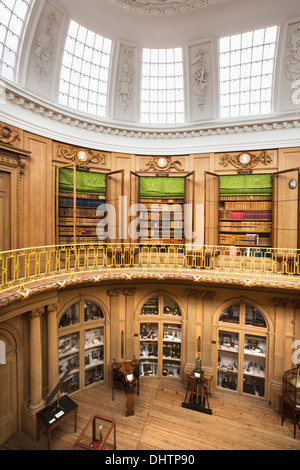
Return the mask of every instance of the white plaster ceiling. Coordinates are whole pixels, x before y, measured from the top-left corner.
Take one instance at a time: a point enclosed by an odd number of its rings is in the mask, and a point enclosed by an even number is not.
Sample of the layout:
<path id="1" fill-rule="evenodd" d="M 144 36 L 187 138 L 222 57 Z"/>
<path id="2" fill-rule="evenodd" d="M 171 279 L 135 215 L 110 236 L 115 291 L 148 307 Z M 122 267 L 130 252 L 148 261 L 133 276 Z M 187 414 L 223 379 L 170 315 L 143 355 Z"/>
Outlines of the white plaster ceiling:
<path id="1" fill-rule="evenodd" d="M 154 0 L 150 1 L 144 0 L 109 0 L 122 7 L 133 10 L 138 13 L 145 14 L 153 14 L 155 15 L 164 14 L 185 13 L 204 6 L 222 1 L 223 0 Z"/>

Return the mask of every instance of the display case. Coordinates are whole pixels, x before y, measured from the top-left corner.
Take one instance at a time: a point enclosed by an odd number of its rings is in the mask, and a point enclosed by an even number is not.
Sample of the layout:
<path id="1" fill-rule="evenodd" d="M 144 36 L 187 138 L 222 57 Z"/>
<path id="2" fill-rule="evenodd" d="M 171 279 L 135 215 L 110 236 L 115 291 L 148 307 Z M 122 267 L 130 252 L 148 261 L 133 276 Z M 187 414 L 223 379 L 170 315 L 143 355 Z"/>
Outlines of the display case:
<path id="1" fill-rule="evenodd" d="M 141 315 L 158 315 L 159 309 L 159 298 L 160 297 L 156 296 L 147 301 L 143 306 L 141 310 Z"/>
<path id="2" fill-rule="evenodd" d="M 290 419 L 294 422 L 294 438 L 296 438 L 296 428 L 297 422 L 300 427 L 300 363 L 296 367 L 285 372 L 282 379 L 282 408 L 281 425 L 286 417 Z"/>
<path id="3" fill-rule="evenodd" d="M 92 383 L 97 382 L 103 380 L 104 354 L 104 327 L 99 327 L 101 328 L 96 328 L 85 331 L 85 385 L 89 385 Z"/>
<path id="4" fill-rule="evenodd" d="M 180 377 L 181 373 L 181 325 L 175 324 L 163 323 L 163 362 L 162 375 L 165 376 Z"/>
<path id="5" fill-rule="evenodd" d="M 71 366 L 72 370 L 64 387 L 66 392 L 69 393 L 80 390 L 94 383 L 104 380 L 105 329 L 104 322 L 104 315 L 100 306 L 89 300 L 82 299 L 66 309 L 61 318 L 59 325 L 58 336 L 59 377 Z"/>
<path id="6" fill-rule="evenodd" d="M 109 418 L 96 414 L 91 417 L 74 444 L 71 450 L 117 450 L 116 439 L 116 423 L 114 419 Z"/>
<path id="7" fill-rule="evenodd" d="M 219 331 L 218 354 L 218 386 L 236 391 L 238 387 L 238 378 L 239 356 L 239 334 L 237 333 L 226 331 Z"/>
<path id="8" fill-rule="evenodd" d="M 72 368 L 68 378 L 62 387 L 63 387 L 62 392 L 70 393 L 75 391 L 79 389 L 79 370 L 80 358 L 79 333 L 73 333 L 60 337 L 58 346 L 59 354 L 59 378 L 61 378 L 68 368 Z"/>
<path id="9" fill-rule="evenodd" d="M 63 328 L 69 326 L 74 325 L 79 323 L 79 303 L 74 304 L 68 308 L 66 310 L 62 316 L 61 320 L 60 321 L 59 328 Z"/>
<path id="10" fill-rule="evenodd" d="M 158 323 L 142 323 L 140 326 L 140 355 L 141 375 L 157 375 L 158 344 Z"/>
<path id="11" fill-rule="evenodd" d="M 265 378 L 266 356 L 266 338 L 258 336 L 250 335 L 245 334 L 244 355 L 243 387 L 243 392 L 246 393 L 263 397 L 265 393 Z"/>

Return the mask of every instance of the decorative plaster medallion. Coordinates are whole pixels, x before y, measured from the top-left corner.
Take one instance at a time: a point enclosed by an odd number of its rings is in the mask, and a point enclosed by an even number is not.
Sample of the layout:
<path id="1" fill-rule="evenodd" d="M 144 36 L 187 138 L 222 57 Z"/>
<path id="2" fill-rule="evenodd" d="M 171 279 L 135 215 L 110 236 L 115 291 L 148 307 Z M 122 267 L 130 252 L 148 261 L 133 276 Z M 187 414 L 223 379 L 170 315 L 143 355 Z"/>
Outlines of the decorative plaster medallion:
<path id="1" fill-rule="evenodd" d="M 200 107 L 204 106 L 207 100 L 208 73 L 206 63 L 205 54 L 206 56 L 206 51 L 199 49 L 193 58 L 192 63 L 193 92 L 195 98 L 197 103 Z"/>
<path id="2" fill-rule="evenodd" d="M 145 168 L 140 170 L 141 171 L 156 171 L 154 172 L 161 171 L 168 172 L 174 169 L 178 171 L 183 171 L 181 164 L 179 161 L 173 161 L 172 157 L 166 156 L 168 157 L 159 157 L 155 156 L 150 159 L 147 163 Z"/>
<path id="3" fill-rule="evenodd" d="M 154 0 L 150 1 L 144 0 L 110 0 L 118 5 L 136 11 L 137 13 L 154 14 L 166 14 L 181 13 L 185 13 L 193 9 L 220 2 L 222 0 Z"/>

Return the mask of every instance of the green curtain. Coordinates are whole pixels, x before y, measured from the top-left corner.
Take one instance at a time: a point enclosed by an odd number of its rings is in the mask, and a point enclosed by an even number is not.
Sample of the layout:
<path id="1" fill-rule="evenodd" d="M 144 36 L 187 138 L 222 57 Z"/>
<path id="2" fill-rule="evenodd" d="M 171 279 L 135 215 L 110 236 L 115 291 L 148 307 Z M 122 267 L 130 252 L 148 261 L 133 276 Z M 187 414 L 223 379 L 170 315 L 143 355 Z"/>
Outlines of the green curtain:
<path id="1" fill-rule="evenodd" d="M 220 176 L 220 196 L 224 196 L 253 195 L 272 195 L 272 174 L 254 174 L 249 175 L 228 175 Z"/>
<path id="2" fill-rule="evenodd" d="M 76 192 L 84 194 L 97 195 L 105 196 L 106 192 L 106 175 L 104 174 L 87 172 L 85 171 L 76 171 Z M 59 171 L 59 192 L 66 192 L 70 193 L 73 192 L 73 170 L 64 168 L 60 168 Z"/>
<path id="3" fill-rule="evenodd" d="M 140 177 L 140 198 L 169 199 L 184 199 L 185 189 L 185 178 L 179 177 Z"/>

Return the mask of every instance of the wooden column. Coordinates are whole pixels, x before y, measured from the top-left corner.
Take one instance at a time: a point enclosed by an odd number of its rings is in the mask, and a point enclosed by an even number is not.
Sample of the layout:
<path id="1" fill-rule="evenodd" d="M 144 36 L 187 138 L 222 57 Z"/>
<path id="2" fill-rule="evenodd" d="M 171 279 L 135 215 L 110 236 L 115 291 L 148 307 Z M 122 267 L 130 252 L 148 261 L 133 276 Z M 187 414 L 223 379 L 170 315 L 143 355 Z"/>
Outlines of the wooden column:
<path id="1" fill-rule="evenodd" d="M 187 299 L 187 313 L 186 332 L 186 336 L 182 336 L 183 340 L 186 341 L 186 361 L 185 368 L 186 372 L 190 372 L 194 369 L 195 365 L 195 360 L 197 356 L 197 330 L 196 326 L 197 318 L 197 298 L 199 294 L 199 291 L 191 289 L 186 291 Z"/>
<path id="2" fill-rule="evenodd" d="M 121 342 L 120 334 L 121 334 L 119 326 L 119 308 L 121 289 L 111 289 L 107 291 L 110 298 L 111 325 L 110 346 L 111 358 L 117 361 L 121 361 L 120 352 L 120 340 Z"/>
<path id="3" fill-rule="evenodd" d="M 44 307 L 30 311 L 32 312 L 29 314 L 30 320 L 30 391 L 31 399 L 30 403 L 29 408 L 32 412 L 36 412 L 40 410 L 43 405 L 42 390 L 42 359 L 41 336 L 41 316 L 44 312 Z"/>
<path id="4" fill-rule="evenodd" d="M 58 330 L 57 319 L 57 313 L 59 308 L 59 304 L 48 305 L 48 314 L 47 318 L 48 322 L 48 393 L 50 394 L 58 382 L 59 375 L 58 368 L 58 335 L 57 328 Z"/>
<path id="5" fill-rule="evenodd" d="M 203 315 L 204 319 L 203 324 L 203 337 L 202 341 L 203 345 L 202 364 L 204 370 L 212 374 L 213 370 L 212 359 L 212 328 L 213 306 L 213 298 L 215 293 L 211 291 L 202 291 L 203 303 Z"/>
<path id="6" fill-rule="evenodd" d="M 281 387 L 282 380 L 282 376 L 285 370 L 285 355 L 286 349 L 285 345 L 286 339 L 286 311 L 287 299 L 277 298 L 273 300 L 275 307 L 275 332 L 274 357 L 274 376 L 273 378 L 275 386 Z"/>
<path id="7" fill-rule="evenodd" d="M 136 289 L 132 289 L 128 288 L 123 290 L 123 293 L 125 297 L 125 360 L 131 360 L 134 355 L 134 296 Z"/>

